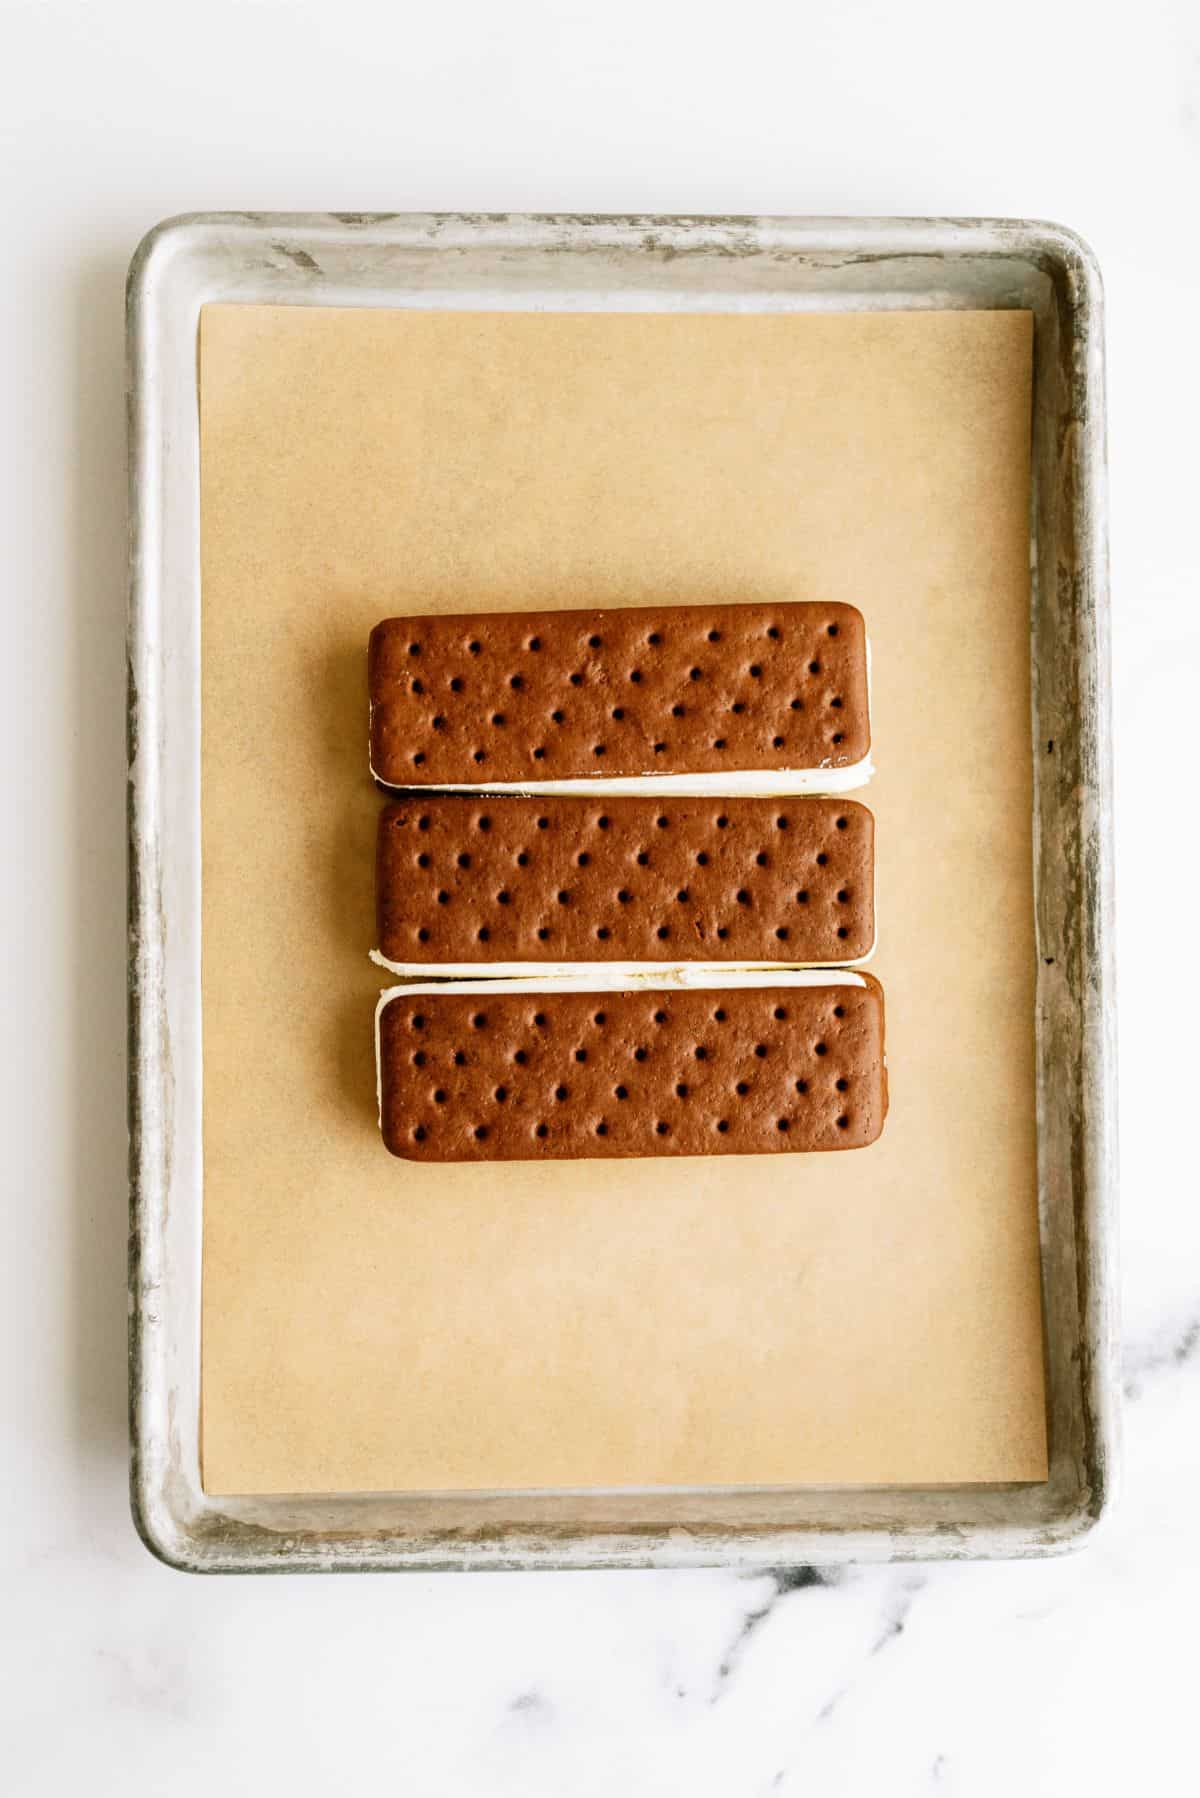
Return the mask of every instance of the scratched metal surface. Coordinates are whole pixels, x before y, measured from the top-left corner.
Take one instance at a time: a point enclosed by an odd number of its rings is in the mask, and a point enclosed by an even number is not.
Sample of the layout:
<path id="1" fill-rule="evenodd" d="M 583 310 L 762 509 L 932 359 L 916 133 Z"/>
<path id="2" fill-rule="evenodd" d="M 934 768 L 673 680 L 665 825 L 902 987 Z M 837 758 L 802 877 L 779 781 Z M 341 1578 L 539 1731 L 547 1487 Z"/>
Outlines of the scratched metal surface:
<path id="1" fill-rule="evenodd" d="M 194 1571 L 256 1571 L 737 1565 L 748 1568 L 850 1561 L 1043 1555 L 1079 1547 L 1107 1511 L 1114 1492 L 1119 1433 L 1115 1298 L 1116 1155 L 1111 794 L 1102 294 L 1089 249 L 1060 226 L 1015 221 L 541 216 L 213 214 L 168 221 L 147 236 L 132 261 L 127 298 L 131 517 L 129 643 L 130 1408 L 132 1513 L 147 1546 L 171 1565 Z M 1052 1468 L 1044 1487 L 395 1494 L 209 1500 L 199 1480 L 199 1312 L 202 1205 L 199 791 L 199 473 L 196 331 L 200 306 L 214 300 L 495 309 L 748 310 L 1028 307 L 1035 313 L 1034 490 L 1031 521 L 1035 872 L 1039 967 L 1036 1007 L 1039 1195 Z"/>

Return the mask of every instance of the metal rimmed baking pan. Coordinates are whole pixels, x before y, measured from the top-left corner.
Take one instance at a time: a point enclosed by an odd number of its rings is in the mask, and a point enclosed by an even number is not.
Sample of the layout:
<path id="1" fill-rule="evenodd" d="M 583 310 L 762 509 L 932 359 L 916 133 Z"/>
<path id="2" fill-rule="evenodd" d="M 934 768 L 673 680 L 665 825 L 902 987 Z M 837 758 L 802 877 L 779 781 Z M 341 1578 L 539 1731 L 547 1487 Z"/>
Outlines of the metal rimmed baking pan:
<path id="1" fill-rule="evenodd" d="M 330 1569 L 741 1565 L 1046 1554 L 1080 1544 L 1111 1502 L 1117 1434 L 1114 1286 L 1115 1129 L 1103 362 L 1100 280 L 1087 247 L 1058 226 L 998 221 L 228 215 L 193 216 L 158 226 L 135 254 L 129 285 L 129 406 L 131 439 L 130 816 L 131 1421 L 133 1514 L 149 1547 L 176 1567 L 208 1571 Z M 201 1141 L 199 459 L 196 335 L 200 306 L 220 300 L 306 305 L 729 311 L 1026 308 L 1034 315 L 1032 598 L 1033 739 L 1058 751 L 1034 757 L 1038 1177 L 1051 1462 L 1046 1484 L 1010 1487 L 398 1494 L 210 1499 L 199 1469 Z"/>

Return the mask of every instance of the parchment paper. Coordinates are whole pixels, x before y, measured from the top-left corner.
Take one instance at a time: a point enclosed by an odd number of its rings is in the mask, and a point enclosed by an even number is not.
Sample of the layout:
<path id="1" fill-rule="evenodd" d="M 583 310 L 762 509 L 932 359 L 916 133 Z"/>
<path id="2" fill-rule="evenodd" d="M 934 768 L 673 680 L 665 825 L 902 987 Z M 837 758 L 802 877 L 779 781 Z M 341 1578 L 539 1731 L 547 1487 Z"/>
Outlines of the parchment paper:
<path id="1" fill-rule="evenodd" d="M 1028 568 L 1031 318 L 1019 312 L 756 316 L 462 314 L 217 306 L 202 313 L 204 1239 L 202 1464 L 213 1493 L 431 1488 L 1038 1480 L 1046 1473 L 1035 1193 Z M 376 1135 L 372 1030 L 374 793 L 366 765 L 365 648 L 369 627 L 388 612 L 730 600 L 847 599 L 864 609 L 873 643 L 879 946 L 872 968 L 886 986 L 891 1112 L 881 1143 L 854 1155 L 419 1169 L 389 1158 Z"/>

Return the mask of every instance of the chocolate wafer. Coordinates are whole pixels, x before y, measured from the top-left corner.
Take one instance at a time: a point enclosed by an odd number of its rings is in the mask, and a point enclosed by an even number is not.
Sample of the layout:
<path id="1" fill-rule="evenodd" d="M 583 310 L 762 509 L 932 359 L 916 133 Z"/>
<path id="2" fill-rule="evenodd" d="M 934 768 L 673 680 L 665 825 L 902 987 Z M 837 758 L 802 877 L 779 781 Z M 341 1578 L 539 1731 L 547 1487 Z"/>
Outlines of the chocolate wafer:
<path id="1" fill-rule="evenodd" d="M 862 1148 L 879 1137 L 887 1107 L 882 989 L 868 974 L 836 972 L 736 977 L 702 985 L 633 984 L 626 973 L 619 988 L 543 982 L 479 982 L 393 989 L 381 996 L 376 1025 L 381 1129 L 387 1149 L 402 1158 L 435 1162 L 774 1153 Z"/>
<path id="2" fill-rule="evenodd" d="M 507 972 L 583 963 L 845 964 L 867 957 L 874 946 L 874 820 L 865 806 L 844 798 L 536 797 L 429 794 L 389 803 L 380 814 L 377 843 L 377 960 L 399 974 Z"/>
<path id="3" fill-rule="evenodd" d="M 850 604 L 800 602 L 391 618 L 371 634 L 369 660 L 371 769 L 378 782 L 394 788 L 463 788 L 471 791 L 622 790 L 745 792 L 841 791 L 863 783 L 870 773 L 867 646 L 863 616 Z"/>

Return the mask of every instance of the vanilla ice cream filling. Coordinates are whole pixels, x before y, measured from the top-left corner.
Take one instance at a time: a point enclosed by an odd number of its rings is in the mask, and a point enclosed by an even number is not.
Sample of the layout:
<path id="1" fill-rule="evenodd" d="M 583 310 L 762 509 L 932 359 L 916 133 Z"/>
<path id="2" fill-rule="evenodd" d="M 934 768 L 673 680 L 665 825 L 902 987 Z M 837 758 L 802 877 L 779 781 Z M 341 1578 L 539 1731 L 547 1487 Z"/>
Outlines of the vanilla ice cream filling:
<path id="1" fill-rule="evenodd" d="M 609 974 L 623 963 L 586 961 L 401 962 L 388 959 L 376 948 L 369 953 L 373 963 L 404 980 L 447 978 L 458 983 L 472 979 L 491 982 L 529 976 L 558 982 L 575 977 L 590 983 L 606 980 Z M 864 953 L 832 964 L 815 960 L 760 961 L 750 957 L 737 957 L 736 967 L 769 972 L 852 969 L 866 964 L 875 953 L 875 939 Z M 670 979 L 677 973 L 699 974 L 717 980 L 731 963 L 699 960 L 689 962 L 644 960 L 636 965 L 649 975 Z M 460 984 L 458 990 L 469 990 Z"/>
<path id="2" fill-rule="evenodd" d="M 875 771 L 869 755 L 857 762 L 840 768 L 824 767 L 793 770 L 751 770 L 707 773 L 584 777 L 555 780 L 506 782 L 434 783 L 418 786 L 399 786 L 386 782 L 371 768 L 372 777 L 389 791 L 404 794 L 433 792 L 541 797 L 564 795 L 611 797 L 669 795 L 703 797 L 837 796 L 865 786 Z"/>

